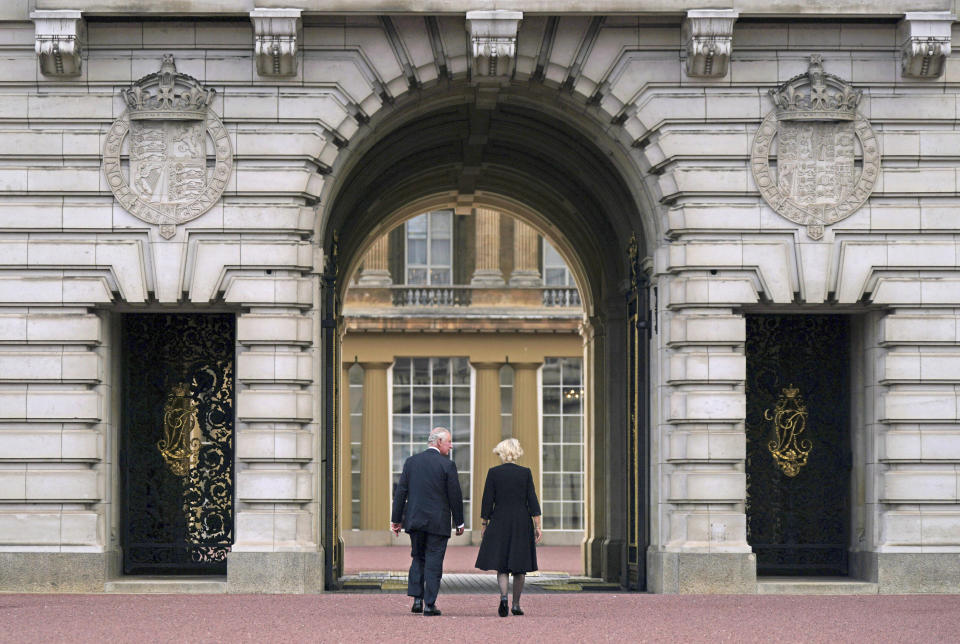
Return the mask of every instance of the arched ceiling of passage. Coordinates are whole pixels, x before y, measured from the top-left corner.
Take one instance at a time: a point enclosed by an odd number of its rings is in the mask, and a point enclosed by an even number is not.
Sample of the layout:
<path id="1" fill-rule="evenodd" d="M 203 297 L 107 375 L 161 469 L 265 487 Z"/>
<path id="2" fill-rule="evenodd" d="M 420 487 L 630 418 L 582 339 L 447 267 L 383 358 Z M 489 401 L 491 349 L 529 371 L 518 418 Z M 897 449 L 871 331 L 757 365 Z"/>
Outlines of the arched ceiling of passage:
<path id="1" fill-rule="evenodd" d="M 369 144 L 355 153 L 336 178 L 336 190 L 328 196 L 324 240 L 335 230 L 340 240 L 341 268 L 351 271 L 370 242 L 413 213 L 408 207 L 411 203 L 452 204 L 497 207 L 528 221 L 551 239 L 566 257 L 589 301 L 603 299 L 626 274 L 626 248 L 631 234 L 643 227 L 637 198 L 611 158 L 574 120 L 538 108 L 536 101 L 506 100 L 478 104 L 469 93 L 463 99 L 443 102 L 428 109 L 417 106 L 378 126 L 368 137 Z"/>

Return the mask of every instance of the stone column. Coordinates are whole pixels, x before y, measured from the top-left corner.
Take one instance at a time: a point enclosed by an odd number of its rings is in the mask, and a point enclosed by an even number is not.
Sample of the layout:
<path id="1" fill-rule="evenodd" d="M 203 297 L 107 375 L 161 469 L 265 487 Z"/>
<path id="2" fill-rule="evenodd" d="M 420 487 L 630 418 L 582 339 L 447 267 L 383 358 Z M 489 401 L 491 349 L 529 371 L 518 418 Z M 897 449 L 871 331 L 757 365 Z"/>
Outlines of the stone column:
<path id="1" fill-rule="evenodd" d="M 501 439 L 501 424 L 499 363 L 473 363 L 476 373 L 473 464 L 472 524 L 475 543 L 479 543 L 480 531 L 480 515 L 482 495 L 487 472 L 489 468 L 500 464 L 500 459 L 491 451 Z"/>
<path id="2" fill-rule="evenodd" d="M 497 211 L 488 209 L 478 208 L 476 212 L 476 266 L 470 285 L 486 287 L 499 287 L 505 284 L 499 264 L 500 242 L 499 228 L 500 224 L 500 217 Z"/>
<path id="3" fill-rule="evenodd" d="M 388 409 L 387 370 L 391 363 L 383 362 L 361 363 L 364 370 L 364 388 L 361 445 L 361 466 L 362 472 L 360 501 L 361 505 L 360 530 L 385 530 L 389 528 L 391 493 L 391 475 L 389 443 L 387 434 L 388 426 Z"/>
<path id="4" fill-rule="evenodd" d="M 539 235 L 532 227 L 517 218 L 514 222 L 514 267 L 509 280 L 510 286 L 521 287 L 538 287 L 544 285 L 539 269 L 538 255 L 539 247 Z"/>
<path id="5" fill-rule="evenodd" d="M 342 370 L 340 396 L 341 409 L 340 414 L 340 447 L 337 471 L 340 481 L 340 520 L 341 532 L 352 530 L 352 486 L 351 463 L 351 429 L 350 406 L 349 365 L 344 365 Z"/>
<path id="6" fill-rule="evenodd" d="M 542 497 L 540 473 L 539 407 L 537 379 L 537 373 L 541 363 L 512 363 L 514 374 L 513 399 L 513 437 L 519 440 L 524 451 L 524 456 L 517 462 L 532 471 L 538 497 Z"/>
<path id="7" fill-rule="evenodd" d="M 373 244 L 364 256 L 363 266 L 358 279 L 358 285 L 365 287 L 386 287 L 392 284 L 388 263 L 389 253 L 388 240 L 390 235 L 382 235 Z"/>

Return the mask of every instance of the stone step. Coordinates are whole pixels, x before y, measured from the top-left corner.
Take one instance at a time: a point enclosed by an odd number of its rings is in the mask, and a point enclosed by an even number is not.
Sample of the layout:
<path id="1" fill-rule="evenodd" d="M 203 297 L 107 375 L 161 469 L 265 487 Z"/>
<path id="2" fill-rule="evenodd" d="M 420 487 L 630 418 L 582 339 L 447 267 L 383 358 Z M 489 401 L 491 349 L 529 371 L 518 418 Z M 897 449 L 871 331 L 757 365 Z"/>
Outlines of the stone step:
<path id="1" fill-rule="evenodd" d="M 223 594 L 227 592 L 227 584 L 226 577 L 220 576 L 207 576 L 159 577 L 142 577 L 118 579 L 106 582 L 104 591 L 108 593 L 135 594 Z"/>
<path id="2" fill-rule="evenodd" d="M 757 594 L 812 595 L 863 595 L 878 594 L 878 583 L 860 581 L 841 577 L 818 577 L 807 578 L 785 577 L 770 577 L 758 580 L 757 587 Z"/>

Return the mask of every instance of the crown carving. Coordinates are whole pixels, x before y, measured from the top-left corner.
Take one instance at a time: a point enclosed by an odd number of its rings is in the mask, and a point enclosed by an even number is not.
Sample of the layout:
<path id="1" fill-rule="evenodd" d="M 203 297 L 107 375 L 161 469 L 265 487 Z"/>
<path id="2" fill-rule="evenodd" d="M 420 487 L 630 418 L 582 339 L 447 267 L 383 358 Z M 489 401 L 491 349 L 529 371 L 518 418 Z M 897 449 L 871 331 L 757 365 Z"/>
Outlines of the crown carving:
<path id="1" fill-rule="evenodd" d="M 799 75 L 769 91 L 776 106 L 778 120 L 839 121 L 852 121 L 856 119 L 856 110 L 862 96 L 862 90 L 855 89 L 850 84 L 836 76 L 824 72 L 821 55 L 811 55 L 808 73 Z"/>
<path id="2" fill-rule="evenodd" d="M 130 120 L 156 119 L 161 120 L 204 120 L 215 93 L 215 89 L 202 87 L 199 82 L 191 76 L 177 72 L 173 55 L 164 55 L 159 72 L 148 75 L 142 78 L 129 88 L 122 91 L 122 95 L 127 105 Z"/>
<path id="3" fill-rule="evenodd" d="M 795 399 L 799 393 L 799 389 L 795 387 L 791 384 L 790 386 L 782 389 L 782 393 L 789 399 Z"/>

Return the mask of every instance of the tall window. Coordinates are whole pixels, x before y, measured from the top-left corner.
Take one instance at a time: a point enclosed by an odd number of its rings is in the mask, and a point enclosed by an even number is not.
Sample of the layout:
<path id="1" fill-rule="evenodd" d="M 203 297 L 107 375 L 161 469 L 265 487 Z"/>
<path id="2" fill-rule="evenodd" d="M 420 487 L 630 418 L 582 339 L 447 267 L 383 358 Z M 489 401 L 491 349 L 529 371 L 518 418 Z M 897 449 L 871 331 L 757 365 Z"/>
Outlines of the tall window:
<path id="1" fill-rule="evenodd" d="M 360 525 L 361 464 L 360 460 L 361 450 L 362 419 L 363 401 L 363 368 L 358 364 L 353 364 L 349 369 L 348 373 L 349 383 L 349 427 L 351 466 L 351 501 L 352 525 L 354 529 L 358 529 Z"/>
<path id="2" fill-rule="evenodd" d="M 438 426 L 450 428 L 454 444 L 450 455 L 457 467 L 464 499 L 465 527 L 470 528 L 471 473 L 472 465 L 471 380 L 471 368 L 467 358 L 397 358 L 392 369 L 392 463 L 394 492 L 406 458 L 426 448 L 426 442 L 432 428 Z"/>
<path id="3" fill-rule="evenodd" d="M 583 491 L 584 469 L 583 446 L 583 405 L 582 358 L 546 358 L 542 371 L 542 426 L 543 528 L 547 530 L 583 530 Z"/>
<path id="4" fill-rule="evenodd" d="M 544 237 L 543 243 L 544 284 L 547 286 L 555 286 L 559 287 L 572 286 L 576 285 L 565 262 L 561 256 L 551 244 Z"/>
<path id="5" fill-rule="evenodd" d="M 406 283 L 410 285 L 447 285 L 452 283 L 452 211 L 438 211 L 419 215 L 406 222 Z"/>

